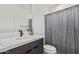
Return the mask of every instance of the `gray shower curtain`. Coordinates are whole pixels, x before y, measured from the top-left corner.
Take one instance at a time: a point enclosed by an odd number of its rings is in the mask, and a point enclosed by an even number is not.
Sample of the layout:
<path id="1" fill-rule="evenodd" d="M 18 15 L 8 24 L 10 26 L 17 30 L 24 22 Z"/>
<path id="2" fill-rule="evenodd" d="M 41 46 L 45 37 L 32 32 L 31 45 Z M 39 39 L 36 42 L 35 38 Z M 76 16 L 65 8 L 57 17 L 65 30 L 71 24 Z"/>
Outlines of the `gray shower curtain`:
<path id="1" fill-rule="evenodd" d="M 48 44 L 52 45 L 56 47 L 58 52 L 63 53 L 79 53 L 79 5 L 77 5 L 72 7 L 59 11 L 49 14 L 45 15 L 45 34 L 46 44 Z"/>

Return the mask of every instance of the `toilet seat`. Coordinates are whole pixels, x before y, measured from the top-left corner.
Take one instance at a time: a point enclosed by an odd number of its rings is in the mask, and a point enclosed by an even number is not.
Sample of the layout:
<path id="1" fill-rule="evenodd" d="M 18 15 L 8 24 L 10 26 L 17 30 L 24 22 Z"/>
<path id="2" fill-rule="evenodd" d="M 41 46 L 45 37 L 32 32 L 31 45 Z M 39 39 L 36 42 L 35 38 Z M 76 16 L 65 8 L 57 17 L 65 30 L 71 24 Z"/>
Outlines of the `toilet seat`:
<path id="1" fill-rule="evenodd" d="M 44 52 L 48 54 L 55 54 L 56 52 L 56 48 L 53 46 L 47 44 L 45 45 L 44 46 Z"/>

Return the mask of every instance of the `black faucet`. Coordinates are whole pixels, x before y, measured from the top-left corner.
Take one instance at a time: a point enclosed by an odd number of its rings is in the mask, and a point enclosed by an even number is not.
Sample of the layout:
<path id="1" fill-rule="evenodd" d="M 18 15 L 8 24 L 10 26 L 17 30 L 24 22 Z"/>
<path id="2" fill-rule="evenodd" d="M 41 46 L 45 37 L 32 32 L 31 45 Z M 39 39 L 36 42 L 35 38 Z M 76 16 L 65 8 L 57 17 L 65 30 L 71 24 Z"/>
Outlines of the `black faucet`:
<path id="1" fill-rule="evenodd" d="M 21 38 L 23 35 L 24 34 L 22 30 L 19 30 Z"/>

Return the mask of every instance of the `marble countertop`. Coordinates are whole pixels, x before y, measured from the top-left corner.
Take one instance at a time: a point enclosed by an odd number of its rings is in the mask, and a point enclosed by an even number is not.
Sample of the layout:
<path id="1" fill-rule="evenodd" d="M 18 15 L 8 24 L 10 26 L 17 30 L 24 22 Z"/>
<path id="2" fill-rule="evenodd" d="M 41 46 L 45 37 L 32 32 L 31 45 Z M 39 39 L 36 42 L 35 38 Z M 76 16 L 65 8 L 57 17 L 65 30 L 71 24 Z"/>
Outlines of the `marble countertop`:
<path id="1" fill-rule="evenodd" d="M 12 37 L 3 39 L 0 39 L 0 54 L 2 52 L 6 52 L 6 51 L 17 47 L 22 45 L 27 44 L 34 41 L 38 40 L 42 38 L 44 38 L 44 36 L 40 35 L 24 35 L 23 37 L 17 36 Z"/>

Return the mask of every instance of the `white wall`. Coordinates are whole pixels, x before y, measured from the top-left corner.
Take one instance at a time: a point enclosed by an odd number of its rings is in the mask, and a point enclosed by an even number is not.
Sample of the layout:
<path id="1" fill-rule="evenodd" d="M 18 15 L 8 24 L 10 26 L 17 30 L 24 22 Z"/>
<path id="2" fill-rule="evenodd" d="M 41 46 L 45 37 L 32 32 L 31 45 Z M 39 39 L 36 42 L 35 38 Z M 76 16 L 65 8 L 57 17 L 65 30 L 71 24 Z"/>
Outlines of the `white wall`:
<path id="1" fill-rule="evenodd" d="M 20 25 L 27 25 L 28 27 L 28 19 L 31 18 L 32 18 L 31 7 L 32 6 L 26 5 L 18 5 L 16 6 L 15 4 L 14 11 L 14 18 L 13 16 L 14 20 L 14 30 L 16 30 L 17 31 Z"/>
<path id="2" fill-rule="evenodd" d="M 44 23 L 45 25 L 44 20 L 44 16 L 42 16 L 48 12 L 48 5 L 32 5 L 32 11 L 33 23 L 33 28 L 34 34 L 44 34 L 44 29 L 45 31 L 44 26 L 45 26 Z"/>
<path id="3" fill-rule="evenodd" d="M 13 19 L 12 13 L 13 15 L 12 11 L 13 13 L 12 7 L 9 5 L 0 5 L 0 30 L 1 32 L 6 31 L 13 31 L 13 22 L 12 17 Z"/>
<path id="4" fill-rule="evenodd" d="M 73 6 L 73 4 L 68 4 L 64 5 L 66 4 L 60 5 L 61 4 L 52 5 L 54 4 L 49 5 L 45 5 L 41 4 L 43 5 L 39 4 L 37 5 L 32 5 L 32 12 L 33 22 L 33 26 L 34 34 L 39 34 L 44 35 L 45 33 L 45 20 L 44 15 L 47 14 L 51 13 L 52 12 L 60 10 L 66 8 Z"/>
<path id="5" fill-rule="evenodd" d="M 27 22 L 29 18 L 33 17 L 30 15 L 32 15 L 31 12 L 31 6 L 29 5 L 16 5 L 18 4 L 12 5 L 8 5 L 2 4 L 4 5 L 0 5 L 0 32 L 11 31 L 17 31 L 19 26 L 20 25 L 27 24 L 28 26 L 28 22 Z"/>

